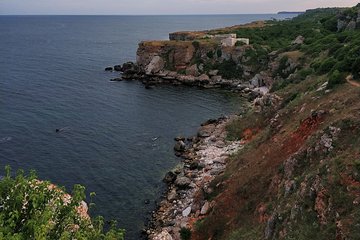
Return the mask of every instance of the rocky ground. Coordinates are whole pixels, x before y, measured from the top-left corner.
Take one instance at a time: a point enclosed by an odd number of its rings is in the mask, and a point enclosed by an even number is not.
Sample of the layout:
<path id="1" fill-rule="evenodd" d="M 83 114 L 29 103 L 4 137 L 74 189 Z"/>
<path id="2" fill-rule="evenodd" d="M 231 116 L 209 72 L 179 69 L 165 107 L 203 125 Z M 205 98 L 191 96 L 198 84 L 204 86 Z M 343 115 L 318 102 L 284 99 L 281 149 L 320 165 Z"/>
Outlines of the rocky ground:
<path id="1" fill-rule="evenodd" d="M 213 190 L 210 186 L 210 182 L 217 176 L 223 173 L 229 156 L 243 147 L 241 141 L 228 141 L 226 138 L 226 132 L 225 127 L 228 121 L 235 117 L 223 117 L 216 120 L 209 120 L 201 126 L 196 137 L 186 139 L 182 137 L 177 137 L 174 149 L 177 155 L 183 159 L 183 165 L 175 170 L 167 173 L 164 180 L 168 185 L 167 193 L 161 201 L 156 212 L 154 212 L 152 221 L 149 228 L 146 232 L 149 239 L 156 240 L 176 240 L 180 239 L 180 230 L 183 228 L 191 228 L 193 222 L 204 217 L 208 213 L 214 203 L 207 200 L 205 196 L 211 194 Z"/>

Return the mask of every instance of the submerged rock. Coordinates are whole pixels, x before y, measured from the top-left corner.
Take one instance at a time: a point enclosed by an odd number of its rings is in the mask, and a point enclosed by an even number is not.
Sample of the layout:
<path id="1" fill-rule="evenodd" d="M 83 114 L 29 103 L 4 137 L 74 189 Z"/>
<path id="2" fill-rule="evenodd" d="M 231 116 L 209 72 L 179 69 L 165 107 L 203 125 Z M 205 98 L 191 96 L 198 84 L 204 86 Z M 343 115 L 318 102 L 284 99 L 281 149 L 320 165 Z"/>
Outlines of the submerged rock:
<path id="1" fill-rule="evenodd" d="M 107 67 L 106 66 L 105 71 L 113 71 L 113 68 L 111 67 Z"/>
<path id="2" fill-rule="evenodd" d="M 120 77 L 116 78 L 110 79 L 110 81 L 122 81 L 124 80 Z"/>

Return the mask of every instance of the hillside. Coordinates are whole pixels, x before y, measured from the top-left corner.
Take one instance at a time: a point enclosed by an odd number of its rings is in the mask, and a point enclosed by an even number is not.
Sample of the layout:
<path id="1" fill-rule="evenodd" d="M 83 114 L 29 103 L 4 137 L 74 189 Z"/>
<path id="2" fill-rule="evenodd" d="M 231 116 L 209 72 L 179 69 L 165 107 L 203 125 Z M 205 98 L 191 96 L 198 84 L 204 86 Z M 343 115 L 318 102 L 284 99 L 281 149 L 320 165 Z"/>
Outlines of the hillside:
<path id="1" fill-rule="evenodd" d="M 256 100 L 254 108 L 227 127 L 230 139 L 247 139 L 246 147 L 230 158 L 225 173 L 217 178 L 212 184 L 215 194 L 208 195 L 204 194 L 203 198 L 213 202 L 213 207 L 208 216 L 197 220 L 192 228 L 192 239 L 225 239 L 229 240 L 252 239 L 360 239 L 360 161 L 359 82 L 360 51 L 359 46 L 359 7 L 348 9 L 323 9 L 311 10 L 290 21 L 268 24 L 265 28 L 240 30 L 241 34 L 247 34 L 259 47 L 271 49 L 280 58 L 278 70 L 272 73 L 273 81 L 271 88 L 271 95 L 281 97 L 280 103 L 268 101 L 269 97 L 265 96 Z M 296 67 L 289 71 L 283 71 L 291 65 L 290 59 L 297 55 Z M 290 44 L 300 34 L 303 40 L 298 44 Z M 265 71 L 269 69 L 269 64 L 263 64 Z"/>
<path id="2" fill-rule="evenodd" d="M 254 106 L 226 126 L 228 142 L 239 141 L 246 146 L 227 159 L 225 170 L 212 181 L 210 185 L 196 192 L 185 211 L 187 223 L 180 231 L 180 236 L 172 227 L 168 228 L 173 237 L 167 231 L 166 223 L 159 223 L 166 237 L 160 239 L 193 239 L 197 240 L 280 239 L 360 239 L 360 111 L 359 97 L 360 93 L 360 6 L 350 8 L 334 8 L 309 10 L 292 20 L 259 22 L 243 26 L 237 26 L 209 31 L 172 33 L 169 41 L 142 42 L 139 46 L 137 63 L 125 69 L 124 78 L 137 78 L 148 84 L 170 83 L 206 87 L 221 87 L 246 94 Z M 206 206 L 206 214 L 199 214 L 199 206 Z M 223 42 L 224 38 L 237 41 L 231 43 Z M 173 188 L 174 194 L 184 192 Z M 186 159 L 190 167 L 193 160 Z M 191 178 L 192 172 L 184 170 Z"/>

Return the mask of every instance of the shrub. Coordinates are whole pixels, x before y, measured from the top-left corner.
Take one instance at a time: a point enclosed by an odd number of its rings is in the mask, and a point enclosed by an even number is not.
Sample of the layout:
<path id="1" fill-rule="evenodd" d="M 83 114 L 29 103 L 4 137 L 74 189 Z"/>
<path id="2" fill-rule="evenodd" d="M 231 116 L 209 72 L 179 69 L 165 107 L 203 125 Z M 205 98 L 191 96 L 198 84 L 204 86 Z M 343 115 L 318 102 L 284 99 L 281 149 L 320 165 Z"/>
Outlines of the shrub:
<path id="1" fill-rule="evenodd" d="M 330 72 L 337 62 L 334 58 L 330 57 L 331 58 L 327 58 L 321 65 L 318 70 L 317 70 L 319 74 L 324 74 Z"/>
<path id="2" fill-rule="evenodd" d="M 353 63 L 351 67 L 351 71 L 355 78 L 359 78 L 360 76 L 360 58 L 357 58 Z"/>
<path id="3" fill-rule="evenodd" d="M 0 215 L 0 239 L 15 239 L 19 240 L 36 239 L 95 239 L 124 239 L 124 231 L 116 228 L 116 223 L 114 222 L 108 231 L 104 232 L 104 220 L 101 216 L 92 221 L 85 217 L 81 217 L 78 212 L 78 208 L 85 197 L 85 188 L 79 185 L 75 185 L 70 200 L 64 197 L 65 192 L 59 188 L 55 188 L 48 182 L 38 180 L 34 171 L 31 172 L 29 176 L 25 176 L 23 171 L 18 171 L 15 177 L 11 177 L 10 167 L 6 167 L 6 172 L 5 176 L 0 182 L 0 204 L 1 208 Z"/>
<path id="4" fill-rule="evenodd" d="M 325 29 L 330 31 L 332 32 L 336 32 L 337 30 L 337 20 L 336 16 L 330 16 L 332 17 L 325 18 L 321 20 L 321 22 Z"/>
<path id="5" fill-rule="evenodd" d="M 220 49 L 219 48 L 216 52 L 218 58 L 220 58 L 222 55 L 222 50 Z"/>
<path id="6" fill-rule="evenodd" d="M 191 238 L 191 230 L 187 228 L 181 228 L 180 233 L 181 240 L 190 240 Z"/>
<path id="7" fill-rule="evenodd" d="M 311 75 L 314 72 L 312 68 L 303 68 L 305 69 L 301 69 L 298 73 L 299 74 L 297 74 L 300 80 L 305 80 L 307 76 Z"/>
<path id="8" fill-rule="evenodd" d="M 208 58 L 212 59 L 214 56 L 214 52 L 212 51 L 208 51 L 210 52 L 206 52 L 208 53 L 206 54 Z"/>
<path id="9" fill-rule="evenodd" d="M 219 71 L 219 75 L 220 75 L 226 79 L 231 79 L 242 78 L 243 71 L 242 68 L 237 65 L 234 61 L 230 59 L 231 60 L 225 60 L 221 63 L 216 65 L 216 67 Z"/>
<path id="10" fill-rule="evenodd" d="M 345 83 L 345 74 L 343 73 L 341 73 L 337 70 L 335 70 L 329 77 L 327 88 L 329 89 L 333 88 L 337 85 Z"/>
<path id="11" fill-rule="evenodd" d="M 199 49 L 200 45 L 200 42 L 198 41 L 193 41 L 192 44 L 194 46 L 195 50 Z"/>
<path id="12" fill-rule="evenodd" d="M 288 73 L 284 70 L 288 67 L 288 58 L 287 56 L 283 56 L 280 60 L 279 62 L 279 66 L 277 72 L 275 73 L 283 78 L 287 78 L 288 77 L 290 73 Z"/>

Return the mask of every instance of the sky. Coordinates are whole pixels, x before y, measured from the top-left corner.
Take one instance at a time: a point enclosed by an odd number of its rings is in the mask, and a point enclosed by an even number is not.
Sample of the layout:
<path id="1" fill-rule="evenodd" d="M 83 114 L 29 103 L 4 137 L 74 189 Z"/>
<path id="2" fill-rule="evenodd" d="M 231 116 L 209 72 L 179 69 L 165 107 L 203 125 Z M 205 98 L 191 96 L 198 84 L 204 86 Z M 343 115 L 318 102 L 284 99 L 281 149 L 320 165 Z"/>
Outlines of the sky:
<path id="1" fill-rule="evenodd" d="M 356 5 L 360 0 L 0 0 L 0 15 L 45 14 L 68 14 L 111 15 L 142 15 L 173 14 L 234 14 L 257 13 L 275 13 L 279 11 L 302 11 L 308 9 L 320 7 L 343 7 Z"/>

